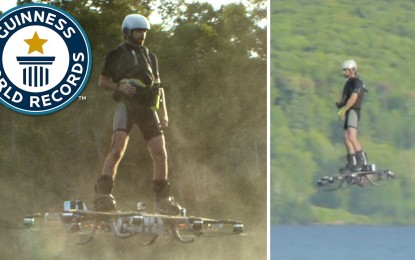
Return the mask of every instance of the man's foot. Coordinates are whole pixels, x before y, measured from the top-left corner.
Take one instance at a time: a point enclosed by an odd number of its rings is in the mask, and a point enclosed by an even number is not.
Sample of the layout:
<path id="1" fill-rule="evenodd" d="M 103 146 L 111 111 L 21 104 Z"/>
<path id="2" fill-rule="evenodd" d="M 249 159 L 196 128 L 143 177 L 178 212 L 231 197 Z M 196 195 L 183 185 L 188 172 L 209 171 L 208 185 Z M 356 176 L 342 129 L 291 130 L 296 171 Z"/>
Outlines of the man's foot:
<path id="1" fill-rule="evenodd" d="M 185 214 L 185 209 L 180 206 L 174 199 L 170 194 L 170 183 L 166 180 L 154 180 L 153 183 L 153 189 L 155 197 L 155 210 L 161 214 L 172 215 L 180 215 L 184 216 Z"/>
<path id="2" fill-rule="evenodd" d="M 93 202 L 95 211 L 116 211 L 116 206 L 115 208 L 116 203 L 114 198 L 112 194 L 112 190 L 114 183 L 112 176 L 102 175 L 98 177 L 97 182 L 94 187 L 95 193 L 95 197 Z"/>
<path id="3" fill-rule="evenodd" d="M 97 194 L 93 202 L 95 211 L 102 212 L 106 212 L 115 211 L 116 209 L 116 202 L 112 194 Z"/>
<path id="4" fill-rule="evenodd" d="M 172 196 L 170 196 L 166 198 L 159 201 L 158 205 L 156 207 L 156 212 L 157 210 L 160 214 L 171 215 L 183 215 L 184 213 L 184 208 L 183 208 L 176 202 Z"/>
<path id="5" fill-rule="evenodd" d="M 342 174 L 346 174 L 355 172 L 360 171 L 362 167 L 361 164 L 362 161 L 358 161 L 355 154 L 347 154 L 346 157 L 347 162 L 345 166 L 339 169 L 339 172 Z"/>

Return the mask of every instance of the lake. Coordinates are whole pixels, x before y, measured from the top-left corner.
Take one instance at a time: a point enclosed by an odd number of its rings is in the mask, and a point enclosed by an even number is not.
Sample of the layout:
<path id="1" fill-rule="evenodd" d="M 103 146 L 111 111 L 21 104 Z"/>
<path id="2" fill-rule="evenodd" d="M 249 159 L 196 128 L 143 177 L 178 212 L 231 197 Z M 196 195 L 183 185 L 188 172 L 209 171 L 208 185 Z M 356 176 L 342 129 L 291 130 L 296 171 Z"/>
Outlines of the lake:
<path id="1" fill-rule="evenodd" d="M 344 260 L 408 260 L 415 259 L 415 226 L 330 226 L 316 225 L 318 226 L 271 226 L 270 235 L 270 259 L 275 260 L 323 260 L 327 259 Z"/>

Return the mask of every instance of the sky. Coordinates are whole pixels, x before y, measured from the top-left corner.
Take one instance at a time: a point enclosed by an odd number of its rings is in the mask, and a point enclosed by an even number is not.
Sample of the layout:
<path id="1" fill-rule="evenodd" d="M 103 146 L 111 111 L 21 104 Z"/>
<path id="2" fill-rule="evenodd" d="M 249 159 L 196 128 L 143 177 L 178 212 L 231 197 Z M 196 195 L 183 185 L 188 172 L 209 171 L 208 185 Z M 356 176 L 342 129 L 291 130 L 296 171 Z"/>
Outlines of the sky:
<path id="1" fill-rule="evenodd" d="M 16 0 L 0 0 L 0 10 L 4 12 L 13 7 L 16 6 Z"/>
<path id="2" fill-rule="evenodd" d="M 221 5 L 225 5 L 231 3 L 239 3 L 243 1 L 239 0 L 200 0 L 199 2 L 207 2 L 211 3 L 214 8 L 219 9 Z M 0 10 L 4 12 L 16 6 L 16 0 L 0 0 Z M 190 0 L 186 2 L 196 2 L 198 1 L 192 0 L 194 1 Z"/>

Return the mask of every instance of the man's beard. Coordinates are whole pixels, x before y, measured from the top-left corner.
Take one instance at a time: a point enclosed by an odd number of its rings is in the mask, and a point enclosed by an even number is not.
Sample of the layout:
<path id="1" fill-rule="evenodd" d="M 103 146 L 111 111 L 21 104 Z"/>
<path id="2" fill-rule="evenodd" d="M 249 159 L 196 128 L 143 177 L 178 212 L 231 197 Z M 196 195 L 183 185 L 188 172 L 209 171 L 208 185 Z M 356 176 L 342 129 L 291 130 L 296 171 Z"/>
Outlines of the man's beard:
<path id="1" fill-rule="evenodd" d="M 142 37 L 139 37 L 135 38 L 131 36 L 130 38 L 130 42 L 135 46 L 140 46 L 144 44 L 144 40 L 146 40 Z"/>

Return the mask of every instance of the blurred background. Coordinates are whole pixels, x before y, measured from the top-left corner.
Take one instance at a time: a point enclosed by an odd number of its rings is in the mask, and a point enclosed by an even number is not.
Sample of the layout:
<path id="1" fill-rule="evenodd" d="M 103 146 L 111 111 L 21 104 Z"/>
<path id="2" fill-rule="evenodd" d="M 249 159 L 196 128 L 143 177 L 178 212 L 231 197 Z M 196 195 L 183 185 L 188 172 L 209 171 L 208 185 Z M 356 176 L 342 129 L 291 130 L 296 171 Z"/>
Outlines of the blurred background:
<path id="1" fill-rule="evenodd" d="M 345 0 L 332 1 L 318 0 L 278 1 L 272 0 L 270 7 L 270 51 L 271 55 L 270 114 L 271 149 L 270 153 L 271 183 L 271 224 L 306 224 L 317 223 L 330 224 L 334 223 L 353 224 L 415 224 L 414 161 L 415 152 L 414 117 L 415 113 L 413 84 L 415 77 L 412 58 L 415 54 L 415 24 L 412 20 L 415 10 L 415 5 L 410 1 L 383 1 L 367 0 L 358 2 Z M 336 174 L 338 169 L 344 165 L 346 152 L 343 143 L 343 126 L 338 120 L 335 102 L 339 101 L 345 79 L 341 73 L 341 63 L 349 58 L 357 61 L 358 73 L 369 90 L 363 104 L 359 129 L 359 139 L 371 163 L 375 163 L 378 169 L 392 169 L 398 178 L 382 188 L 370 189 L 355 188 L 329 193 L 315 189 L 315 181 L 323 176 Z"/>

